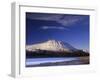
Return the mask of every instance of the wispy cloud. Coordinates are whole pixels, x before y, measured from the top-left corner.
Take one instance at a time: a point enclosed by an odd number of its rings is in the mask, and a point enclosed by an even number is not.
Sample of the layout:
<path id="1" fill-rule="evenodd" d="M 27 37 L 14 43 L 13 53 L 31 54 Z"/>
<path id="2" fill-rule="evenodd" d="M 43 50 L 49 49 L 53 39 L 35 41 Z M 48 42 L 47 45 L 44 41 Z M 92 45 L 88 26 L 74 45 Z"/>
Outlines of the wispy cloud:
<path id="1" fill-rule="evenodd" d="M 47 30 L 48 29 L 52 29 L 63 30 L 67 30 L 67 28 L 63 27 L 51 26 L 42 26 L 41 29 Z"/>
<path id="2" fill-rule="evenodd" d="M 82 18 L 78 16 L 66 16 L 62 19 L 56 21 L 59 23 L 60 23 L 64 26 L 69 26 L 75 24 L 79 21 L 83 19 Z"/>

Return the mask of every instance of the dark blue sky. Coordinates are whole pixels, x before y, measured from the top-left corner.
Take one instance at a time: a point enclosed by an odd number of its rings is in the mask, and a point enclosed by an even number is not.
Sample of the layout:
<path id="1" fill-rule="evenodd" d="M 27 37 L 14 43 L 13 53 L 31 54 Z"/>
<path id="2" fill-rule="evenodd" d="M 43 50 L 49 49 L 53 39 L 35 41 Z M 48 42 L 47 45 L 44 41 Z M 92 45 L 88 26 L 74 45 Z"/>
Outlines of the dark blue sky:
<path id="1" fill-rule="evenodd" d="M 39 42 L 46 41 L 50 39 L 53 39 L 62 41 L 66 42 L 79 49 L 84 49 L 89 50 L 89 15 L 83 15 L 67 14 L 57 14 L 41 13 L 31 13 L 27 12 L 26 15 L 26 45 L 34 44 Z"/>

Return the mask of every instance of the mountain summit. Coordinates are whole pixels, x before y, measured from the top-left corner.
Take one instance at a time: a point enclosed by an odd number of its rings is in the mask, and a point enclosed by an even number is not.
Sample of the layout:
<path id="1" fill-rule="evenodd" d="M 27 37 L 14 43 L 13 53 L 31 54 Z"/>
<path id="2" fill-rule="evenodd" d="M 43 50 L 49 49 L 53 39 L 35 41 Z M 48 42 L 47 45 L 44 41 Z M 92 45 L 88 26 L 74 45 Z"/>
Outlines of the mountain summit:
<path id="1" fill-rule="evenodd" d="M 33 51 L 33 52 L 37 50 L 41 50 L 52 51 L 62 52 L 63 51 L 70 52 L 77 51 L 77 49 L 72 46 L 71 45 L 67 43 L 62 41 L 53 40 L 49 40 L 44 42 L 31 45 L 27 45 L 26 48 L 27 51 Z"/>

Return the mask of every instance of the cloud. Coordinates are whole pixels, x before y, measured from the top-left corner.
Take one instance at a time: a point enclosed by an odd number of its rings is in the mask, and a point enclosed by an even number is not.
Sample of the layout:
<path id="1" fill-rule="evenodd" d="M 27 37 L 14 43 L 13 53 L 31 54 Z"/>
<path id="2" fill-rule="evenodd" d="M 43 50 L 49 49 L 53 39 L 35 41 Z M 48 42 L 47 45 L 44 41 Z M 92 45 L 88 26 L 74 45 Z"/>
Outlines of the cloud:
<path id="1" fill-rule="evenodd" d="M 82 18 L 78 16 L 72 16 L 74 17 L 71 16 L 67 17 L 69 16 L 65 16 L 64 18 L 57 21 L 57 22 L 62 24 L 64 26 L 69 26 L 75 24 L 79 21 L 83 19 Z"/>
<path id="2" fill-rule="evenodd" d="M 63 27 L 51 26 L 42 26 L 41 29 L 45 30 L 49 29 L 53 29 L 62 30 L 67 30 L 67 28 Z"/>
<path id="3" fill-rule="evenodd" d="M 43 13 L 45 14 L 41 13 L 32 13 L 34 14 L 30 13 L 32 14 L 27 14 L 27 18 L 33 19 L 36 20 L 40 20 L 53 21 L 57 21 L 55 22 L 59 23 L 64 26 L 69 26 L 74 24 L 83 19 L 85 18 L 81 16 L 83 15 L 75 15 L 61 14 L 51 14 L 47 13 L 49 14 L 45 13 L 47 14 Z"/>
<path id="4" fill-rule="evenodd" d="M 27 18 L 39 20 L 43 20 L 52 21 L 56 21 L 58 20 L 63 16 L 58 14 L 54 14 L 42 13 L 35 13 L 31 14 L 33 13 L 29 14 L 31 13 L 27 14 Z"/>

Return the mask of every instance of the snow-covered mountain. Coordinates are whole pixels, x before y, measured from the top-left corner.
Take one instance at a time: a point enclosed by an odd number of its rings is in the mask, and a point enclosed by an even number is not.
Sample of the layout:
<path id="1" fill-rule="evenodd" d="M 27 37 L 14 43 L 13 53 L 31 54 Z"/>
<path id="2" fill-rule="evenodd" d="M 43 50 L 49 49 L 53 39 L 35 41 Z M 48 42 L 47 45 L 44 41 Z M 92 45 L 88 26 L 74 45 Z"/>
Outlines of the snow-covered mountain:
<path id="1" fill-rule="evenodd" d="M 27 45 L 26 48 L 27 51 L 33 51 L 33 52 L 37 50 L 41 50 L 54 51 L 63 51 L 70 52 L 77 51 L 77 49 L 73 47 L 69 44 L 65 42 L 54 40 L 50 40 L 40 43 L 31 45 Z"/>

